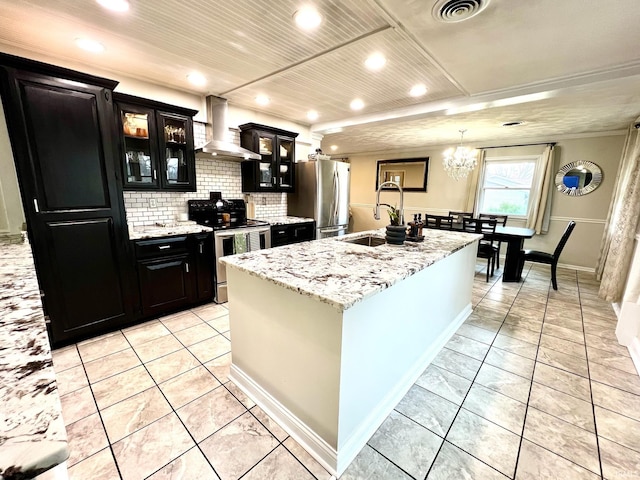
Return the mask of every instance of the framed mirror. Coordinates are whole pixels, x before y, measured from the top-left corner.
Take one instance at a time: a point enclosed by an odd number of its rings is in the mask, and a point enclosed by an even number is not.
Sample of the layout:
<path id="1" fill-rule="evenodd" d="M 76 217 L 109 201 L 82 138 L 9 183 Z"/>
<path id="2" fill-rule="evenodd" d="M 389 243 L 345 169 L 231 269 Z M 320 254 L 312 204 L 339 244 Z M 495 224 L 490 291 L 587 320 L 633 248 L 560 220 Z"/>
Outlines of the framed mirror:
<path id="1" fill-rule="evenodd" d="M 380 184 L 386 181 L 393 181 L 397 183 L 402 187 L 404 191 L 427 192 L 427 187 L 429 157 L 415 158 L 384 160 L 377 160 L 376 191 Z M 396 187 L 388 187 L 384 186 L 382 190 L 394 190 Z"/>
<path id="2" fill-rule="evenodd" d="M 566 195 L 573 196 L 580 196 L 588 194 L 597 188 L 600 184 L 602 180 L 602 172 L 598 165 L 589 161 L 576 161 L 563 166 L 556 175 L 555 182 L 557 190 Z"/>

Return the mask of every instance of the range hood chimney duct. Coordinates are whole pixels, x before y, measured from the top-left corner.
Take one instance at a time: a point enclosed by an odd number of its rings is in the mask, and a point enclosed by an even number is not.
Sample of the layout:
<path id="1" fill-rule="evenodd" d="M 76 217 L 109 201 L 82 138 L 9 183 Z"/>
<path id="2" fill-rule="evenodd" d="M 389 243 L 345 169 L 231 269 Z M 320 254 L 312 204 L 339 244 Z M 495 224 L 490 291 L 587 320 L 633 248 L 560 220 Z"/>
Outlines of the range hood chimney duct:
<path id="1" fill-rule="evenodd" d="M 227 116 L 228 114 L 228 104 L 226 99 L 219 97 L 211 95 L 206 97 L 207 124 L 206 129 L 206 135 L 208 140 L 206 144 L 196 149 L 196 153 L 200 156 L 207 156 L 222 160 L 230 160 L 239 161 L 252 159 L 257 160 L 261 159 L 260 155 L 256 153 L 238 146 L 233 143 L 226 141 L 226 137 L 228 130 Z"/>

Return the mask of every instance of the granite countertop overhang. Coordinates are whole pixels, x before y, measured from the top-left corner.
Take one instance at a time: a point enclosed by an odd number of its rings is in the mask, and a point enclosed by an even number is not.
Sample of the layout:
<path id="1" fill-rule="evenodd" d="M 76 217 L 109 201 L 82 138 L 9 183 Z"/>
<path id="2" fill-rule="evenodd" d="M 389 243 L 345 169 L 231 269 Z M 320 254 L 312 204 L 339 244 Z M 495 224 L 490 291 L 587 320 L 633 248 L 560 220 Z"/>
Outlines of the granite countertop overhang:
<path id="1" fill-rule="evenodd" d="M 315 220 L 311 218 L 302 217 L 290 216 L 279 216 L 275 217 L 267 217 L 259 219 L 265 221 L 273 226 L 287 225 L 312 222 Z"/>
<path id="2" fill-rule="evenodd" d="M 30 247 L 28 243 L 16 244 L 0 244 L 0 478 L 5 480 L 31 478 L 65 461 L 69 454 L 65 430 L 40 295 Z"/>
<path id="3" fill-rule="evenodd" d="M 129 236 L 130 240 L 137 240 L 155 238 L 159 238 L 180 235 L 184 235 L 208 232 L 213 231 L 213 228 L 198 224 L 192 221 L 186 221 L 169 224 L 161 224 L 147 225 L 134 227 L 129 229 Z"/>
<path id="4" fill-rule="evenodd" d="M 236 267 L 253 275 L 273 282 L 286 288 L 321 301 L 343 311 L 437 262 L 481 238 L 481 235 L 441 230 L 424 229 L 424 242 L 405 242 L 401 247 L 386 244 L 374 247 L 348 243 L 343 240 L 364 237 L 368 235 L 384 238 L 385 230 L 381 229 L 356 233 L 343 236 L 284 246 L 274 249 L 261 250 L 238 255 L 226 256 L 220 259 L 225 264 Z"/>

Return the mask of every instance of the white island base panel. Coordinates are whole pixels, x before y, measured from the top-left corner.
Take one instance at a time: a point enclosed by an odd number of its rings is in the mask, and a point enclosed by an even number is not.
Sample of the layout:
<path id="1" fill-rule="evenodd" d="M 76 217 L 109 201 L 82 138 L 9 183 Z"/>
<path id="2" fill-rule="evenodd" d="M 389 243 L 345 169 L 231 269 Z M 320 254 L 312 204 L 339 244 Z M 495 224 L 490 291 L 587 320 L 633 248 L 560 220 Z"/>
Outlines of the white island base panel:
<path id="1" fill-rule="evenodd" d="M 241 270 L 231 265 L 227 266 L 232 351 L 231 380 L 296 440 L 330 472 L 339 477 L 470 313 L 477 244 L 473 243 L 411 276 L 342 312 L 332 306 Z"/>

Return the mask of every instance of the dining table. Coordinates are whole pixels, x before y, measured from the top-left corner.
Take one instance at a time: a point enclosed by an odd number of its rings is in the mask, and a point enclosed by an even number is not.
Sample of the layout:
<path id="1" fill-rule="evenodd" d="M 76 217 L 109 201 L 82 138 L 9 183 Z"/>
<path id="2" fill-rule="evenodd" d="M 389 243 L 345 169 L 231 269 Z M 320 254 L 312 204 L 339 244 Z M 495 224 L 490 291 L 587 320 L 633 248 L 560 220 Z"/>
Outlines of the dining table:
<path id="1" fill-rule="evenodd" d="M 507 244 L 506 256 L 503 269 L 502 282 L 522 282 L 522 272 L 524 264 L 522 252 L 525 239 L 531 239 L 535 234 L 535 230 L 529 228 L 497 225 L 494 233 L 490 235 L 490 239 L 503 242 Z M 453 230 L 463 230 L 463 223 L 453 223 Z"/>
<path id="2" fill-rule="evenodd" d="M 504 264 L 502 279 L 503 282 L 520 282 L 524 263 L 523 257 L 521 253 L 523 249 L 524 240 L 532 238 L 535 234 L 535 230 L 530 228 L 507 226 L 496 226 L 495 233 L 490 236 L 493 240 L 503 242 L 507 244 L 506 256 Z"/>

